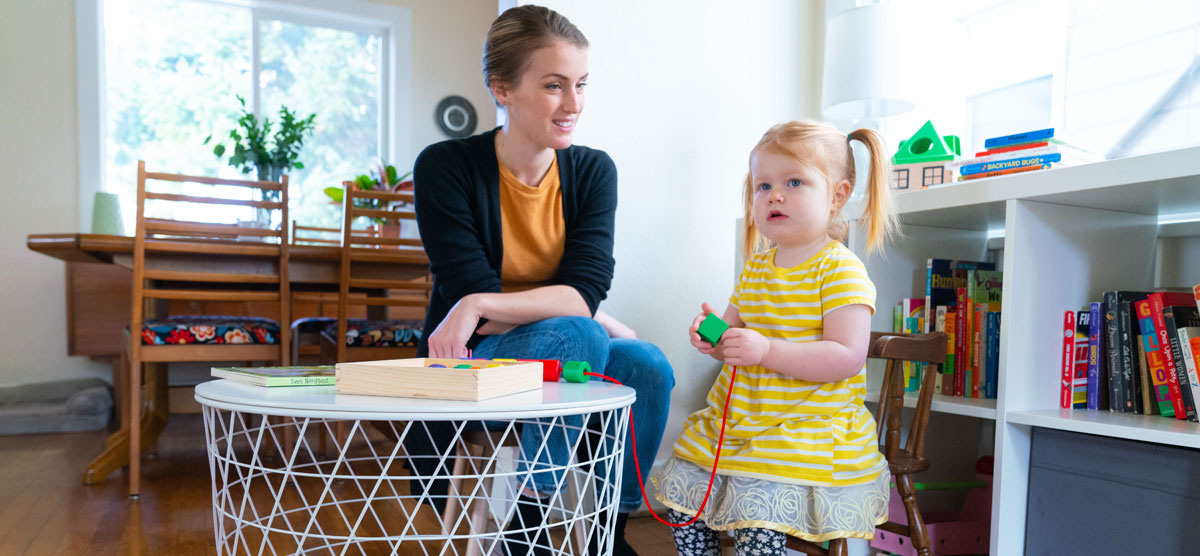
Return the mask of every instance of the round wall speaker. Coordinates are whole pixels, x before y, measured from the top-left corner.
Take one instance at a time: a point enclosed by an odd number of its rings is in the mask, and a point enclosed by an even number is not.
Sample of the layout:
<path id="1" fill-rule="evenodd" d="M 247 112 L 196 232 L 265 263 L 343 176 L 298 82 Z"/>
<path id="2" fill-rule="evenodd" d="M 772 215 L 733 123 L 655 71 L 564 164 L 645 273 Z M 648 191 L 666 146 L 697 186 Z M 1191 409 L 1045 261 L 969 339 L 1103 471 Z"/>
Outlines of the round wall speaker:
<path id="1" fill-rule="evenodd" d="M 448 96 L 440 101 L 435 111 L 435 118 L 437 126 L 443 133 L 452 138 L 462 138 L 472 135 L 476 129 L 477 121 L 475 110 L 469 101 L 462 96 Z"/>

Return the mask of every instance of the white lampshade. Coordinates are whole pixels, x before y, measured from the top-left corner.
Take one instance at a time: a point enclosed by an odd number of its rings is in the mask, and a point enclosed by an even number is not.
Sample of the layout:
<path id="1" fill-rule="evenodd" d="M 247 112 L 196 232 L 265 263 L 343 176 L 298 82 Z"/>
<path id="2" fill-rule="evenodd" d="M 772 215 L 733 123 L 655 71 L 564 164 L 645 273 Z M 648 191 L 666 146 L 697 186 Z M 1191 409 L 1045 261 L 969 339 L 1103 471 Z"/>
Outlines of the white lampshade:
<path id="1" fill-rule="evenodd" d="M 926 41 L 926 49 L 937 46 L 936 40 L 909 35 L 905 38 L 903 30 L 912 28 L 903 22 L 904 12 L 891 4 L 875 4 L 850 8 L 836 14 L 828 20 L 826 29 L 822 91 L 822 115 L 828 119 L 853 120 L 868 118 L 878 118 L 902 113 L 914 108 L 913 69 L 910 64 L 915 54 L 914 41 Z"/>

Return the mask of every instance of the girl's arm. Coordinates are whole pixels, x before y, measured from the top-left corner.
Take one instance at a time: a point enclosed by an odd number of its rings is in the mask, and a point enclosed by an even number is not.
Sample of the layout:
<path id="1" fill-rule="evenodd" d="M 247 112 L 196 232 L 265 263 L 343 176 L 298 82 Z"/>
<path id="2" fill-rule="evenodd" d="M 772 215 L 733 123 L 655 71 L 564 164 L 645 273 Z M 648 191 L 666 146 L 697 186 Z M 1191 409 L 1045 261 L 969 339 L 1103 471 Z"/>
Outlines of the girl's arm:
<path id="1" fill-rule="evenodd" d="M 834 382 L 846 379 L 858 373 L 864 364 L 869 346 L 871 311 L 867 305 L 855 304 L 835 309 L 823 317 L 823 340 L 810 342 L 792 342 L 776 339 L 769 339 L 757 332 L 746 328 L 732 328 L 726 332 L 713 354 L 730 365 L 757 365 L 794 378 L 815 382 Z"/>

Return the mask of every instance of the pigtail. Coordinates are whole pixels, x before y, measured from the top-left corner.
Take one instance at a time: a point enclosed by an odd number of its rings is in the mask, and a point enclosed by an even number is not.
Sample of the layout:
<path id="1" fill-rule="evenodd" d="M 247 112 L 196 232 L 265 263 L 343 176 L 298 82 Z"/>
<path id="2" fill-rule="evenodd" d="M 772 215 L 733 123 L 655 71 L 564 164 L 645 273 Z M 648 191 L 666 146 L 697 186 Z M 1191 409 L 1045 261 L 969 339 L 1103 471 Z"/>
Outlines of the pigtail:
<path id="1" fill-rule="evenodd" d="M 758 230 L 753 217 L 754 191 L 752 176 L 748 173 L 745 180 L 744 189 L 743 239 L 743 250 L 744 260 L 747 261 L 759 250 L 763 242 L 763 238 Z"/>
<path id="2" fill-rule="evenodd" d="M 864 128 L 853 131 L 849 136 L 850 139 L 862 142 L 870 154 L 866 196 L 866 204 L 863 216 L 867 221 L 867 233 L 866 244 L 868 253 L 878 250 L 899 228 L 898 218 L 894 211 L 889 184 L 890 168 L 886 145 L 879 133 L 871 129 Z"/>

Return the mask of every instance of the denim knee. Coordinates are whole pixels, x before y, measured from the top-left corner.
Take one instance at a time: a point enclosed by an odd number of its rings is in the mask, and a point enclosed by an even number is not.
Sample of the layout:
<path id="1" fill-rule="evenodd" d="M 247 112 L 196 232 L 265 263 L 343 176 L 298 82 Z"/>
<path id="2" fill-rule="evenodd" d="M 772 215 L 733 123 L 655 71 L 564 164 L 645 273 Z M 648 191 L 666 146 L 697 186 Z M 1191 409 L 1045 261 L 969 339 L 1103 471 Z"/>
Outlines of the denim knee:
<path id="1" fill-rule="evenodd" d="M 638 388 L 640 394 L 644 389 L 650 392 L 670 392 L 676 383 L 673 370 L 665 354 L 655 345 L 646 341 L 629 339 L 612 339 L 610 349 L 608 371 L 624 376 L 613 376 Z"/>

